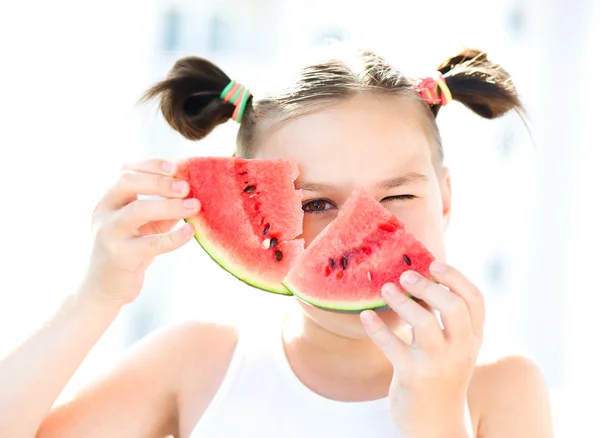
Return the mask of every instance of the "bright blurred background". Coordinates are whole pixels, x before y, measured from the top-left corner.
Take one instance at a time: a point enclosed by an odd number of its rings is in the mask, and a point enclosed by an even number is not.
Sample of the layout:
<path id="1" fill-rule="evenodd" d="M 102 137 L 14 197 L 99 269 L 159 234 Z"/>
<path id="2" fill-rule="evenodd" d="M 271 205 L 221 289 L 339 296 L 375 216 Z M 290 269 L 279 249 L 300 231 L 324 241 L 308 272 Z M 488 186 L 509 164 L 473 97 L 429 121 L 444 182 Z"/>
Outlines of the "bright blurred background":
<path id="1" fill-rule="evenodd" d="M 334 37 L 377 50 L 411 75 L 427 74 L 462 45 L 481 48 L 512 73 L 529 111 L 532 137 L 514 114 L 493 122 L 481 120 L 457 104 L 443 109 L 439 119 L 454 183 L 455 208 L 448 240 L 450 260 L 482 287 L 488 302 L 487 336 L 481 356 L 483 361 L 511 353 L 527 354 L 541 365 L 551 388 L 557 437 L 597 436 L 596 409 L 600 386 L 596 310 L 600 302 L 600 288 L 594 278 L 600 245 L 597 168 L 600 161 L 600 142 L 596 131 L 597 73 L 600 50 L 600 3 L 592 0 L 399 1 L 372 0 L 366 4 L 339 0 L 87 1 L 9 1 L 0 4 L 0 141 L 4 158 L 0 176 L 2 200 L 0 258 L 0 355 L 6 354 L 50 316 L 65 296 L 75 290 L 88 260 L 90 212 L 123 162 L 157 156 L 171 158 L 202 154 L 227 155 L 233 150 L 237 126 L 232 122 L 218 128 L 205 142 L 188 142 L 168 128 L 154 105 L 136 106 L 136 101 L 149 85 L 163 78 L 178 57 L 194 53 L 211 59 L 258 95 L 278 78 L 277 69 L 296 61 L 305 51 Z M 159 326 L 192 318 L 226 319 L 255 318 L 289 304 L 287 299 L 247 289 L 213 264 L 193 241 L 178 252 L 157 259 L 149 271 L 142 298 L 125 309 L 67 387 L 65 398 L 116 360 L 125 347 Z"/>

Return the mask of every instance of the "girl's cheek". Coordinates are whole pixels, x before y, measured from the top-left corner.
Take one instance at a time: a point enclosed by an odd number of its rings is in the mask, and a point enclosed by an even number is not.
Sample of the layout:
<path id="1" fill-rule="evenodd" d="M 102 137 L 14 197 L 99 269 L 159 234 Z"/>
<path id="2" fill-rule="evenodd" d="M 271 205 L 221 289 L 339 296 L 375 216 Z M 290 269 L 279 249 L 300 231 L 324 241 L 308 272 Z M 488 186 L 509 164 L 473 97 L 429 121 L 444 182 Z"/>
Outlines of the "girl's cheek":
<path id="1" fill-rule="evenodd" d="M 328 224 L 335 218 L 335 214 L 325 213 L 324 214 L 316 215 L 305 214 L 303 222 L 303 237 L 305 241 L 305 247 L 309 245 Z"/>
<path id="2" fill-rule="evenodd" d="M 437 257 L 442 256 L 444 252 L 443 248 L 444 244 L 444 221 L 442 216 L 433 205 L 428 204 L 425 200 L 420 199 L 413 201 L 409 201 L 413 204 L 390 206 L 389 209 L 405 226 L 407 231 L 414 235 L 420 241 Z"/>

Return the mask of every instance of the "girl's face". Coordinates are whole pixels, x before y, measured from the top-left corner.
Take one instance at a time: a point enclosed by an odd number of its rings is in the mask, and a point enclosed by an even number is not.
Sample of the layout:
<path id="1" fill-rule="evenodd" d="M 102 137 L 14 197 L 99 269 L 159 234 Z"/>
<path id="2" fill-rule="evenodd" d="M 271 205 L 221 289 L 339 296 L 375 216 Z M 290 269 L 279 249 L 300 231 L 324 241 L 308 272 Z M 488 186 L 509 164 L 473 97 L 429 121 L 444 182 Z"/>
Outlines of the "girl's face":
<path id="1" fill-rule="evenodd" d="M 296 186 L 303 190 L 303 204 L 304 214 L 303 235 L 307 246 L 335 216 L 354 190 L 362 187 L 389 209 L 440 261 L 445 259 L 444 234 L 450 211 L 450 184 L 447 172 L 436 173 L 432 152 L 432 145 L 428 137 L 423 117 L 410 103 L 394 97 L 383 97 L 364 94 L 325 109 L 293 119 L 263 137 L 257 156 L 261 158 L 283 158 L 295 160 L 301 172 Z M 324 311 L 301 303 L 304 310 L 311 319 L 327 330 L 346 337 L 359 338 L 366 337 L 358 316 Z M 396 322 L 393 312 L 383 312 L 382 316 L 390 325 Z"/>

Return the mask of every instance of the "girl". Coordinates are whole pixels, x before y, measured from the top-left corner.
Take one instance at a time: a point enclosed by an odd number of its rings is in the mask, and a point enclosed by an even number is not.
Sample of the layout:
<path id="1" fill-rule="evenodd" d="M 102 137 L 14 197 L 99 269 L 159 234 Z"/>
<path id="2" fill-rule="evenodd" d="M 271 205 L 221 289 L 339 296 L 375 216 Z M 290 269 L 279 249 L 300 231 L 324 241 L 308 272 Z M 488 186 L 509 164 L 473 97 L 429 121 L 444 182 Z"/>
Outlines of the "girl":
<path id="1" fill-rule="evenodd" d="M 377 314 L 369 310 L 359 315 L 335 314 L 300 303 L 286 318 L 276 318 L 262 330 L 194 322 L 161 331 L 139 343 L 115 368 L 65 405 L 51 408 L 60 391 L 124 305 L 133 301 L 141 290 L 145 272 L 155 256 L 178 249 L 193 237 L 190 225 L 174 229 L 176 222 L 202 211 L 197 199 L 185 199 L 190 187 L 175 178 L 176 164 L 157 159 L 124 166 L 119 180 L 107 192 L 94 211 L 95 245 L 87 272 L 79 290 L 66 301 L 56 316 L 0 364 L 0 435 L 4 437 L 206 437 L 210 438 L 273 437 L 534 438 L 552 437 L 547 387 L 537 366 L 523 357 L 508 357 L 489 365 L 475 365 L 483 334 L 485 308 L 482 293 L 459 270 L 445 264 L 444 235 L 451 212 L 451 185 L 436 121 L 440 108 L 455 99 L 482 117 L 496 118 L 511 110 L 521 111 L 521 104 L 507 73 L 480 51 L 467 50 L 443 62 L 434 76 L 416 82 L 371 52 L 360 52 L 348 62 L 337 57 L 305 67 L 285 91 L 259 100 L 244 92 L 235 102 L 221 96 L 232 80 L 219 68 L 203 58 L 185 58 L 176 63 L 167 79 L 150 89 L 146 98 L 160 97 L 162 111 L 169 124 L 188 139 L 199 140 L 233 116 L 240 124 L 236 155 L 248 158 L 286 158 L 296 160 L 301 172 L 297 187 L 303 188 L 304 238 L 308 244 L 334 217 L 354 189 L 362 188 L 370 193 L 403 222 L 438 258 L 429 268 L 437 284 L 409 270 L 401 278 L 402 289 L 389 283 L 381 290 L 391 310 Z M 140 200 L 137 195 L 157 195 L 163 199 Z M 443 329 L 433 312 L 439 311 Z M 409 300 L 406 291 L 420 300 Z"/>

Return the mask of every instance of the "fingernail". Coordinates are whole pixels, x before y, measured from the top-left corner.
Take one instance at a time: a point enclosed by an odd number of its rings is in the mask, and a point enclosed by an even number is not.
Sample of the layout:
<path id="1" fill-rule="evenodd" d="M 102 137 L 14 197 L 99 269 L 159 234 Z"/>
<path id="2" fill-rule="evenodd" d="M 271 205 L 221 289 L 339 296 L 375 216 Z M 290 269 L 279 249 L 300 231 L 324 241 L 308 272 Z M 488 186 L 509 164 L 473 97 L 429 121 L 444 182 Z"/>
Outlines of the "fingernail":
<path id="1" fill-rule="evenodd" d="M 390 283 L 387 283 L 382 286 L 382 295 L 389 298 L 394 297 L 397 293 L 396 287 L 395 285 Z"/>
<path id="2" fill-rule="evenodd" d="M 169 173 L 172 173 L 175 169 L 175 164 L 171 162 L 163 162 L 162 166 L 163 170 Z"/>
<path id="3" fill-rule="evenodd" d="M 401 276 L 401 281 L 405 284 L 414 284 L 418 281 L 418 277 L 415 272 L 411 271 L 405 271 Z"/>
<path id="4" fill-rule="evenodd" d="M 181 193 L 185 192 L 186 189 L 187 191 L 187 183 L 184 181 L 175 181 L 173 184 L 173 188 L 176 192 Z"/>
<path id="5" fill-rule="evenodd" d="M 432 271 L 434 273 L 442 274 L 447 268 L 447 266 L 443 263 L 439 261 L 434 261 L 430 266 L 430 271 Z"/>
<path id="6" fill-rule="evenodd" d="M 196 209 L 198 206 L 199 205 L 199 201 L 197 199 L 193 198 L 189 198 L 184 201 L 184 207 L 188 209 Z"/>
<path id="7" fill-rule="evenodd" d="M 375 312 L 371 310 L 367 310 L 362 312 L 361 311 L 360 317 L 364 323 L 369 324 L 373 323 L 374 319 Z"/>

